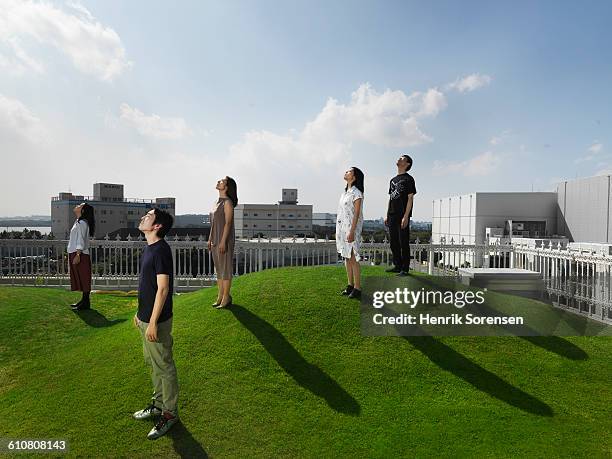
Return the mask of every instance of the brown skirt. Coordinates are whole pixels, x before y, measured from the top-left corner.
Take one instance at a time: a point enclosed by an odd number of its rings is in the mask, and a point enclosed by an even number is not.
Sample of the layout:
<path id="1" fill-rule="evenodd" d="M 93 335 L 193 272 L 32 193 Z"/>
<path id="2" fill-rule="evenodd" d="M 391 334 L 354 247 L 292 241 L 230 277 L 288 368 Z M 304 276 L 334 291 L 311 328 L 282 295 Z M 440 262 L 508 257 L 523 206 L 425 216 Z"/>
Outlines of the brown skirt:
<path id="1" fill-rule="evenodd" d="M 77 265 L 73 265 L 73 260 L 77 252 L 69 253 L 69 267 L 71 286 L 71 291 L 76 291 L 91 292 L 91 283 L 92 271 L 90 255 L 81 253 L 80 257 L 80 261 Z"/>

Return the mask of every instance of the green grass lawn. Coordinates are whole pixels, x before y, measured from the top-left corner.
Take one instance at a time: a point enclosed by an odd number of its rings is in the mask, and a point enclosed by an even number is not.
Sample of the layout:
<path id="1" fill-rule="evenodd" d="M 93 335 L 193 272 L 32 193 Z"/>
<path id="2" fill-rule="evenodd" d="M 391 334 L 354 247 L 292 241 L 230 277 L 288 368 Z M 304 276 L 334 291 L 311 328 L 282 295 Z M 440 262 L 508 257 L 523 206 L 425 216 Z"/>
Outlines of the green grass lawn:
<path id="1" fill-rule="evenodd" d="M 612 337 L 409 337 L 361 337 L 359 303 L 337 295 L 346 282 L 343 267 L 279 268 L 236 278 L 232 294 L 237 305 L 228 311 L 210 308 L 217 291 L 208 289 L 175 297 L 174 322 L 175 353 L 180 385 L 179 411 L 182 421 L 165 437 L 155 441 L 145 439 L 152 423 L 133 421 L 130 413 L 147 405 L 151 389 L 139 334 L 131 322 L 138 301 L 131 295 L 92 294 L 92 310 L 74 314 L 67 306 L 78 295 L 55 289 L 0 287 L 0 438 L 68 439 L 71 456 L 94 457 L 235 457 L 462 456 L 611 457 Z M 380 267 L 365 267 L 363 276 L 384 275 Z"/>

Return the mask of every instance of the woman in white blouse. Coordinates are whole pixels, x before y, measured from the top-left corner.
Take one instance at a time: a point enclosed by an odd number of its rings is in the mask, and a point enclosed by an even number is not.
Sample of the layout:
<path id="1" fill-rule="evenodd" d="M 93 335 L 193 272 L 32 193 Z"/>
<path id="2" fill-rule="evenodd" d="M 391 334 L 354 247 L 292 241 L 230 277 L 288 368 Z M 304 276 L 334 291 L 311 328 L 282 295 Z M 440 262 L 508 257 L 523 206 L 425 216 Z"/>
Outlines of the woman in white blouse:
<path id="1" fill-rule="evenodd" d="M 77 303 L 70 306 L 75 310 L 90 309 L 90 299 L 92 270 L 89 252 L 89 238 L 95 234 L 95 225 L 94 210 L 92 206 L 86 203 L 75 206 L 73 210 L 77 219 L 71 229 L 67 251 L 69 255 L 69 264 L 71 287 L 71 291 L 82 291 L 82 299 Z"/>
<path id="2" fill-rule="evenodd" d="M 362 171 L 355 166 L 345 172 L 344 177 L 346 184 L 345 190 L 340 197 L 338 209 L 336 228 L 336 240 L 337 250 L 345 260 L 348 282 L 347 287 L 342 291 L 342 295 L 346 295 L 350 298 L 361 298 L 360 259 L 361 234 L 363 223 L 363 207 L 364 175 Z"/>

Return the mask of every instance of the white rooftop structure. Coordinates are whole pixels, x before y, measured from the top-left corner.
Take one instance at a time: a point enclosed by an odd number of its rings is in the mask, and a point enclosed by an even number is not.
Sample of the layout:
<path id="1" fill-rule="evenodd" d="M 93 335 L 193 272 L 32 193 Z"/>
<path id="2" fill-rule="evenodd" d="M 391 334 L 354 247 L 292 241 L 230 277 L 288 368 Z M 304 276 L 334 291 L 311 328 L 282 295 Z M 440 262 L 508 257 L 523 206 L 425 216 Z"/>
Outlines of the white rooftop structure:
<path id="1" fill-rule="evenodd" d="M 511 236 L 525 237 L 529 232 L 529 237 L 548 237 L 556 234 L 557 220 L 557 194 L 553 192 L 476 192 L 468 194 L 432 200 L 432 239 L 433 243 L 445 242 L 450 244 L 451 239 L 456 243 L 481 244 L 486 240 L 487 228 L 496 228 L 492 235 L 508 235 L 506 228 L 509 220 L 513 222 Z"/>
<path id="2" fill-rule="evenodd" d="M 611 175 L 603 175 L 561 182 L 557 185 L 558 215 L 558 225 L 559 232 L 564 234 L 573 242 L 612 243 L 612 202 Z"/>

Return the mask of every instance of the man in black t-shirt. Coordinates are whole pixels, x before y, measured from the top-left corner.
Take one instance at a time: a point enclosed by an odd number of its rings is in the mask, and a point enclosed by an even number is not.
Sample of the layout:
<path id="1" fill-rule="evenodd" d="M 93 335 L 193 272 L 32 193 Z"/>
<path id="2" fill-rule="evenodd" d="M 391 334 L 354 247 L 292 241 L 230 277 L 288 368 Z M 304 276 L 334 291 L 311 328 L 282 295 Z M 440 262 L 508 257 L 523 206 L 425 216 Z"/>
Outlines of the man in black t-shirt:
<path id="1" fill-rule="evenodd" d="M 134 318 L 134 325 L 139 328 L 143 342 L 145 361 L 152 367 L 153 395 L 149 406 L 134 413 L 133 417 L 137 419 L 147 419 L 159 415 L 159 420 L 146 436 L 150 439 L 155 439 L 165 434 L 178 420 L 178 382 L 176 368 L 173 357 L 172 318 L 173 314 L 172 307 L 173 265 L 172 250 L 164 238 L 173 223 L 172 215 L 155 207 L 142 217 L 138 228 L 145 234 L 147 244 L 142 252 L 140 268 L 138 298 L 138 311 Z"/>
<path id="2" fill-rule="evenodd" d="M 388 227 L 390 235 L 390 244 L 393 257 L 393 267 L 387 270 L 387 272 L 394 272 L 401 276 L 406 276 L 410 268 L 409 226 L 412 213 L 414 195 L 417 193 L 414 178 L 408 172 L 412 166 L 412 159 L 407 155 L 401 155 L 396 162 L 398 174 L 391 179 L 389 189 L 389 201 L 385 223 Z"/>
<path id="3" fill-rule="evenodd" d="M 154 322 L 158 324 L 172 318 L 173 308 L 172 288 L 173 284 L 173 261 L 171 249 L 165 239 L 158 239 L 160 240 L 146 246 L 143 251 L 141 256 L 139 282 L 138 291 L 138 308 L 137 317 L 142 322 L 149 323 L 154 309 L 155 299 L 158 292 L 158 282 L 157 275 L 164 275 L 169 277 L 168 282 L 168 293 L 165 298 L 160 314 Z"/>

